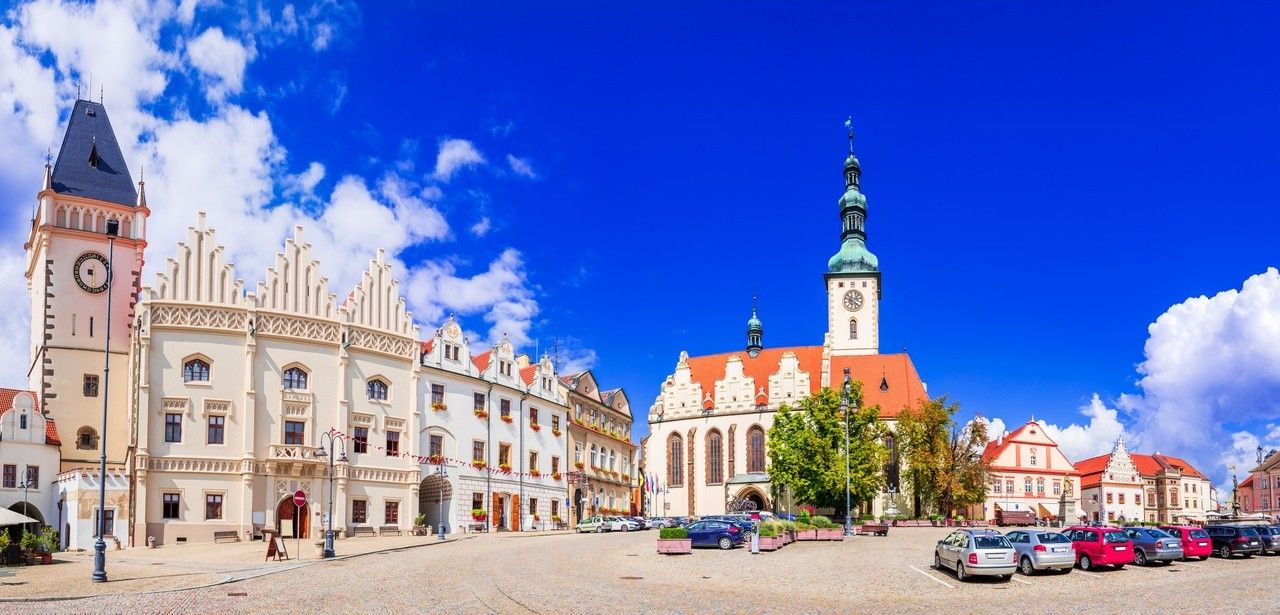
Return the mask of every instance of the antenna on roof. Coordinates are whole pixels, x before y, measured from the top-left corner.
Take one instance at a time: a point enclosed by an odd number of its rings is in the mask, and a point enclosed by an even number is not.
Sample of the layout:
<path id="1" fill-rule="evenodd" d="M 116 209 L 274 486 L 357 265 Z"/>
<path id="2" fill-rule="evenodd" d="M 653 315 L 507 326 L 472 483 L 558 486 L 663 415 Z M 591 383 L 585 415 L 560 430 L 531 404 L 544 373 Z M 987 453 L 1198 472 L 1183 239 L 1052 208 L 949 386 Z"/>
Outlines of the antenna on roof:
<path id="1" fill-rule="evenodd" d="M 81 85 L 77 78 L 75 82 L 77 93 L 76 99 L 79 100 L 81 96 Z"/>
<path id="2" fill-rule="evenodd" d="M 104 87 L 101 83 L 100 86 L 100 104 L 104 104 Z"/>

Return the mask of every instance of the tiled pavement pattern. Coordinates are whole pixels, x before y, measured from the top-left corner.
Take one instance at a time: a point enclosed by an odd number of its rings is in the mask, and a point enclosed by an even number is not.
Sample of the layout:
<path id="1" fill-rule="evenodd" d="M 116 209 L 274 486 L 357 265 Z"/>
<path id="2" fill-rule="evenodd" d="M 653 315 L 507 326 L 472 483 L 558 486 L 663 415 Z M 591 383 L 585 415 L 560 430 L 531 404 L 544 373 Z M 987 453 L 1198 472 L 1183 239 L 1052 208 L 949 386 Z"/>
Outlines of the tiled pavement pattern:
<path id="1" fill-rule="evenodd" d="M 655 531 L 624 534 L 539 536 L 485 535 L 436 546 L 372 554 L 206 588 L 146 595 L 120 594 L 89 599 L 35 604 L 0 604 L 0 611 L 87 613 L 299 612 L 304 613 L 689 613 L 794 612 L 1045 613 L 1114 612 L 1135 613 L 1280 612 L 1280 602 L 1268 588 L 1280 572 L 1280 557 L 1256 557 L 1249 560 L 1182 562 L 1169 566 L 1013 578 L 1009 583 L 986 580 L 961 584 L 950 573 L 931 569 L 933 543 L 947 533 L 943 528 L 893 530 L 888 538 L 859 537 L 840 543 L 795 543 L 778 552 L 753 556 L 745 548 L 731 551 L 699 550 L 689 556 L 658 556 L 654 551 Z M 217 558 L 220 547 L 207 547 L 206 555 Z"/>

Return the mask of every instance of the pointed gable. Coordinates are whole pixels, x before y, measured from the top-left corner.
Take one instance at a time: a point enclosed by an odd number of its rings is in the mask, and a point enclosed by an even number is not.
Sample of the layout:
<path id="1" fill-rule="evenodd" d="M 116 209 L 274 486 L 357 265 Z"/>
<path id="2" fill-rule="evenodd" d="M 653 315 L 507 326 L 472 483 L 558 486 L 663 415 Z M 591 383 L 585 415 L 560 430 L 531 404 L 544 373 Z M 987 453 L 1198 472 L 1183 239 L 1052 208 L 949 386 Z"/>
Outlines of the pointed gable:
<path id="1" fill-rule="evenodd" d="M 51 177 L 51 187 L 57 194 L 108 202 L 133 207 L 137 202 L 137 193 L 104 106 L 87 100 L 77 100 L 73 107 Z"/>
<path id="2" fill-rule="evenodd" d="M 177 245 L 175 256 L 167 259 L 155 279 L 155 285 L 143 290 L 151 299 L 218 304 L 232 306 L 241 306 L 246 304 L 243 281 L 237 279 L 233 265 L 225 260 L 225 248 L 217 242 L 214 229 L 207 228 L 205 212 L 199 212 L 197 226 L 187 228 L 187 239 Z"/>
<path id="3" fill-rule="evenodd" d="M 359 282 L 342 306 L 341 310 L 347 323 L 388 331 L 401 335 L 412 335 L 416 340 L 418 336 L 411 314 L 406 308 L 406 303 L 399 291 L 399 283 L 394 278 L 391 264 L 386 260 L 384 251 L 379 249 L 368 270 L 363 274 Z"/>
<path id="4" fill-rule="evenodd" d="M 324 318 L 334 318 L 336 296 L 327 290 L 328 279 L 320 274 L 320 263 L 311 256 L 311 246 L 301 240 L 302 226 L 296 226 L 293 238 L 286 240 L 283 252 L 277 254 L 274 264 L 268 268 L 265 280 L 259 283 L 255 297 L 258 307 L 273 310 Z"/>

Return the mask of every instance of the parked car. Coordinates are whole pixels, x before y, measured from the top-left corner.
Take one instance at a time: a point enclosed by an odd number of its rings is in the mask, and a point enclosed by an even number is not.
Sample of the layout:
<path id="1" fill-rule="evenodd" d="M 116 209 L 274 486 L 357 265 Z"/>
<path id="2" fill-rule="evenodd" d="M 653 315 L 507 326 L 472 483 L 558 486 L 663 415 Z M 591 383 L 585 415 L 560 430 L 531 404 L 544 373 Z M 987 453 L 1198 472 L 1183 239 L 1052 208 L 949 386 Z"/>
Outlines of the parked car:
<path id="1" fill-rule="evenodd" d="M 1237 554 L 1247 558 L 1262 552 L 1263 547 L 1261 538 L 1256 528 L 1244 526 L 1208 526 L 1204 529 L 1210 536 L 1215 553 L 1220 557 L 1228 559 Z"/>
<path id="2" fill-rule="evenodd" d="M 639 526 L 638 529 L 645 530 L 650 529 L 653 527 L 648 520 L 642 517 L 631 516 L 625 518 L 635 522 Z"/>
<path id="3" fill-rule="evenodd" d="M 1148 527 L 1125 527 L 1124 531 L 1133 543 L 1134 553 L 1134 564 L 1139 565 L 1158 562 L 1170 563 L 1184 557 L 1184 552 L 1181 540 L 1162 530 Z"/>
<path id="4" fill-rule="evenodd" d="M 611 517 L 604 517 L 604 521 L 607 531 L 632 531 L 639 530 L 640 526 L 634 521 L 625 517 L 609 516 Z"/>
<path id="5" fill-rule="evenodd" d="M 590 532 L 599 532 L 609 531 L 602 517 L 595 516 L 586 518 L 580 521 L 576 528 L 577 533 Z"/>
<path id="6" fill-rule="evenodd" d="M 1066 535 L 1054 531 L 1016 530 L 1005 534 L 1015 550 L 1019 570 L 1025 575 L 1029 576 L 1040 570 L 1060 570 L 1068 574 L 1075 564 L 1075 551 L 1071 541 Z"/>
<path id="7" fill-rule="evenodd" d="M 1263 552 L 1270 552 L 1274 554 L 1280 554 L 1280 526 L 1263 525 L 1254 527 L 1259 533 L 1263 548 Z"/>
<path id="8" fill-rule="evenodd" d="M 648 527 L 661 529 L 662 528 L 674 527 L 675 523 L 672 518 L 664 517 L 651 517 L 647 519 Z"/>
<path id="9" fill-rule="evenodd" d="M 1135 560 L 1132 541 L 1124 531 L 1117 527 L 1101 526 L 1074 526 L 1062 531 L 1071 539 L 1076 552 L 1077 563 L 1082 570 L 1089 570 L 1097 566 L 1103 565 L 1121 568 Z"/>
<path id="10" fill-rule="evenodd" d="M 954 570 L 958 580 L 964 581 L 973 576 L 997 576 L 1004 580 L 1010 579 L 1017 568 L 1014 548 L 1006 537 L 992 530 L 963 529 L 955 531 L 937 543 L 935 548 L 934 567 L 940 569 L 945 566 Z"/>
<path id="11" fill-rule="evenodd" d="M 727 522 L 734 524 L 744 531 L 751 533 L 755 532 L 757 527 L 756 523 L 744 515 L 711 515 L 701 518 L 705 520 L 715 520 Z"/>
<path id="12" fill-rule="evenodd" d="M 705 519 L 689 524 L 686 528 L 693 547 L 708 546 L 715 546 L 723 550 L 727 550 L 741 544 L 746 534 L 740 527 L 725 521 Z"/>
<path id="13" fill-rule="evenodd" d="M 1159 527 L 1181 541 L 1185 559 L 1197 558 L 1203 560 L 1207 559 L 1214 551 L 1210 537 L 1204 529 L 1194 526 L 1161 526 Z"/>

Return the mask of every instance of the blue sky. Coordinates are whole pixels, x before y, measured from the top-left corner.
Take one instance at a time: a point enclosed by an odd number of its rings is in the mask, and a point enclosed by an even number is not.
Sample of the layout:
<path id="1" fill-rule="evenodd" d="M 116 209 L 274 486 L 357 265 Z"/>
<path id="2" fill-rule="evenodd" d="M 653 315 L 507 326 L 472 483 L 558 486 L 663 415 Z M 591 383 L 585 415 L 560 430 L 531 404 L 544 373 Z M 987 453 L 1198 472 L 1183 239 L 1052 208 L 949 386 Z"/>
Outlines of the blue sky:
<path id="1" fill-rule="evenodd" d="M 181 207 L 203 175 L 179 172 L 175 152 L 216 150 L 218 138 L 259 144 L 228 160 L 202 160 L 217 174 L 256 156 L 258 165 L 227 175 L 221 202 L 240 213 L 210 220 L 219 229 L 265 219 L 262 253 L 273 252 L 287 221 L 328 218 L 330 254 L 365 257 L 381 244 L 422 277 L 405 280 L 425 329 L 453 310 L 483 339 L 505 327 L 542 348 L 558 339 L 576 365 L 593 365 L 603 386 L 624 386 L 641 418 L 682 349 L 701 355 L 742 347 L 753 290 L 759 294 L 766 346 L 817 344 L 825 328 L 822 267 L 838 246 L 844 117 L 853 115 L 869 204 L 869 247 L 879 256 L 884 277 L 882 352 L 909 350 L 932 394 L 944 394 L 1013 428 L 1033 415 L 1054 424 L 1079 455 L 1104 451 L 1121 428 L 1149 451 L 1188 455 L 1221 478 L 1228 461 L 1252 459 L 1252 446 L 1280 444 L 1280 357 L 1269 350 L 1280 287 L 1266 272 L 1276 259 L 1277 74 L 1280 43 L 1269 28 L 1280 16 L 1266 7 L 1214 13 L 1201 4 L 1063 5 L 1012 3 L 830 3 L 781 8 L 763 3 L 565 3 L 550 7 L 508 3 L 322 4 L 307 10 L 274 4 L 226 9 L 195 3 L 80 7 L 44 0 L 8 10 L 3 41 L 47 71 L 58 114 L 12 112 L 26 123 L 5 133 L 40 154 L 58 139 L 71 85 L 95 69 L 51 23 L 68 18 L 120 34 L 102 40 L 136 69 L 99 68 L 111 117 L 136 136 L 138 157 L 152 162 L 171 197 L 152 208 Z M 347 232 L 334 204 L 367 197 L 397 213 L 396 221 L 431 219 L 386 244 L 382 233 Z M 22 204 L 37 187 L 40 158 L 0 177 L 0 192 Z M 1179 434 L 1203 420 L 1208 444 Z M 19 245 L 25 232 L 16 212 L 6 236 Z M 195 214 L 181 213 L 159 227 L 184 228 Z M 22 79 L 0 80 L 0 91 L 24 91 Z M 220 44 L 196 45 L 213 28 Z M 1245 287 L 1238 295 L 1183 302 Z"/>

